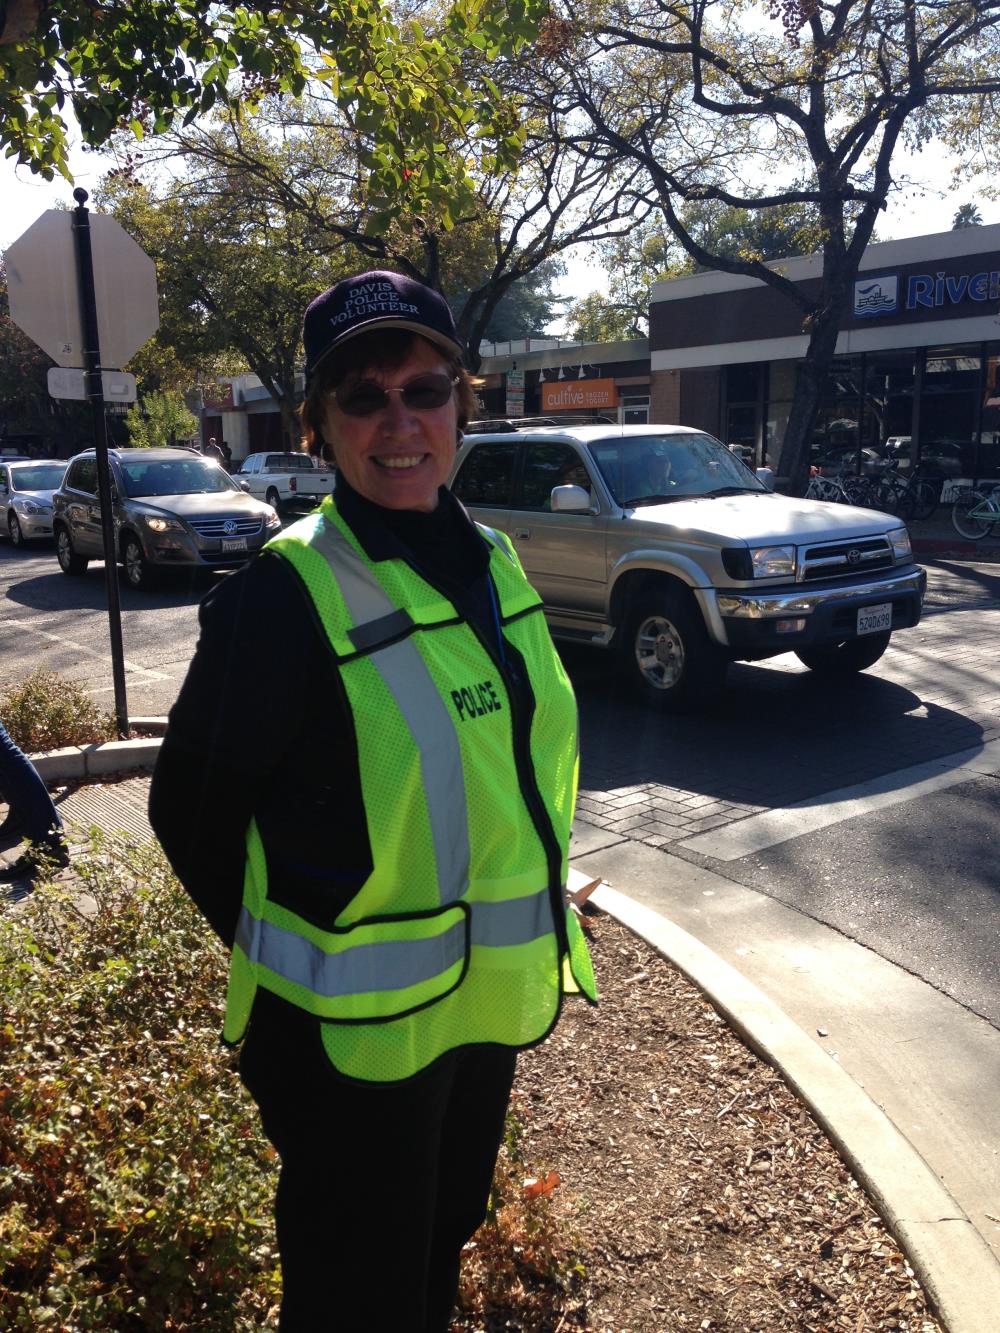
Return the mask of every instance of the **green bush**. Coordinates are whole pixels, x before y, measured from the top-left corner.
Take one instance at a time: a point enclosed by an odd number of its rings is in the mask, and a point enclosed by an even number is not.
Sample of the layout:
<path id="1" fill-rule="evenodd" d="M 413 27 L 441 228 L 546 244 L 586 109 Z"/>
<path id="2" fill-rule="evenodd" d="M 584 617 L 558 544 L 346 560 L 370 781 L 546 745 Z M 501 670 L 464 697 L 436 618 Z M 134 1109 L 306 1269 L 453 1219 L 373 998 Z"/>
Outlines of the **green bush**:
<path id="1" fill-rule="evenodd" d="M 225 984 L 224 954 L 154 849 L 132 852 L 129 866 L 113 865 L 98 840 L 90 854 L 73 862 L 82 884 L 73 890 L 45 884 L 0 921 L 0 1279 L 0 1327 L 12 1330 L 125 1333 L 141 1330 L 251 1331 L 270 1326 L 280 1287 L 271 1216 L 276 1163 L 253 1106 L 238 1081 L 234 1055 L 219 1042 Z"/>
<path id="2" fill-rule="evenodd" d="M 77 883 L 43 884 L 0 920 L 0 1329 L 25 1333 L 256 1333 L 276 1326 L 281 1280 L 271 1218 L 277 1161 L 237 1075 L 236 1054 L 220 1044 L 227 965 L 224 951 L 178 884 L 155 844 L 139 849 L 110 848 L 95 829 L 88 854 L 73 858 Z M 512 1114 L 495 1181 L 491 1216 L 464 1257 L 461 1308 L 453 1329 L 577 1327 L 563 1317 L 582 1271 L 545 1198 L 523 1199 L 519 1120 Z"/>
<path id="3" fill-rule="evenodd" d="M 19 685 L 9 690 L 0 701 L 0 715 L 7 730 L 18 745 L 30 754 L 69 746 L 83 745 L 114 739 L 117 734 L 113 715 L 100 709 L 79 686 L 54 672 L 37 669 Z"/>

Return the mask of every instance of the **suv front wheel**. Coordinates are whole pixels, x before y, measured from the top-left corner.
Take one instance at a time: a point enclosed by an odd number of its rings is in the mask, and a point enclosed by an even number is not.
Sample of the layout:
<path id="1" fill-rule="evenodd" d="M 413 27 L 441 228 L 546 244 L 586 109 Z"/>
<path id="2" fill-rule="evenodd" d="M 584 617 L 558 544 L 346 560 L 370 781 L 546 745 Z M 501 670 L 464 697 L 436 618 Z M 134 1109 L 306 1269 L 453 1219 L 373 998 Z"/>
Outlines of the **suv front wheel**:
<path id="1" fill-rule="evenodd" d="M 128 535 L 125 540 L 122 550 L 122 560 L 127 581 L 132 588 L 139 589 L 149 587 L 154 580 L 153 571 L 145 557 L 138 539 L 133 535 Z"/>
<path id="2" fill-rule="evenodd" d="M 55 539 L 57 559 L 61 569 L 65 574 L 75 576 L 86 574 L 89 564 L 88 559 L 77 554 L 74 550 L 69 530 L 61 526 L 56 531 Z"/>
<path id="3" fill-rule="evenodd" d="M 710 641 L 699 611 L 690 596 L 679 590 L 648 591 L 639 597 L 623 625 L 619 653 L 620 665 L 634 693 L 645 702 L 669 711 L 703 700 L 723 688 L 729 659 Z"/>

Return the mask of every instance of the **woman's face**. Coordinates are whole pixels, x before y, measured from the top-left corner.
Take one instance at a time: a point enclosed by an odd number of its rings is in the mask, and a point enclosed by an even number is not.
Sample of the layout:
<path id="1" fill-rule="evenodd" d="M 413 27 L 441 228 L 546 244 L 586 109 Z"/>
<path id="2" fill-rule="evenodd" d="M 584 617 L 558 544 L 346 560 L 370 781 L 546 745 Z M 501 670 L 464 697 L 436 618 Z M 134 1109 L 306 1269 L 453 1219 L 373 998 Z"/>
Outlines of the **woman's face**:
<path id="1" fill-rule="evenodd" d="M 388 509 L 434 510 L 438 501 L 438 490 L 450 471 L 457 447 L 457 407 L 454 389 L 441 407 L 426 409 L 408 407 L 400 393 L 389 392 L 386 403 L 368 416 L 349 415 L 340 408 L 333 393 L 327 395 L 321 430 L 333 450 L 335 463 L 352 487 L 367 499 Z M 344 396 L 363 383 L 389 390 L 404 387 L 419 376 L 431 373 L 452 377 L 445 355 L 424 340 L 417 337 L 405 362 L 391 370 L 373 368 L 348 375 L 338 390 Z"/>

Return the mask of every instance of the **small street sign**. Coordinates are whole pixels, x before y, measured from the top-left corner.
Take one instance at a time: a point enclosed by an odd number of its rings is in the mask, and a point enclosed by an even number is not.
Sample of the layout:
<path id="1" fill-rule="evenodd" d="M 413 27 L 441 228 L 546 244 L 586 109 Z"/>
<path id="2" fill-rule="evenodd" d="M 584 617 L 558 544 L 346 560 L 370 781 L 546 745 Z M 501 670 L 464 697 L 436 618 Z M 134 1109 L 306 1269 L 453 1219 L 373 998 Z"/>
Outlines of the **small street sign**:
<path id="1" fill-rule="evenodd" d="M 83 368 L 86 364 L 73 229 L 74 211 L 47 210 L 7 250 L 5 256 L 11 319 L 61 367 Z M 89 215 L 98 329 L 102 366 L 120 368 L 155 332 L 159 325 L 155 265 L 113 217 L 99 214 Z"/>
<path id="2" fill-rule="evenodd" d="M 51 397 L 66 400 L 85 401 L 87 397 L 86 374 L 84 370 L 59 367 L 50 367 L 47 374 L 48 390 Z M 134 403 L 137 399 L 136 379 L 133 375 L 119 371 L 102 371 L 103 394 L 106 403 Z"/>

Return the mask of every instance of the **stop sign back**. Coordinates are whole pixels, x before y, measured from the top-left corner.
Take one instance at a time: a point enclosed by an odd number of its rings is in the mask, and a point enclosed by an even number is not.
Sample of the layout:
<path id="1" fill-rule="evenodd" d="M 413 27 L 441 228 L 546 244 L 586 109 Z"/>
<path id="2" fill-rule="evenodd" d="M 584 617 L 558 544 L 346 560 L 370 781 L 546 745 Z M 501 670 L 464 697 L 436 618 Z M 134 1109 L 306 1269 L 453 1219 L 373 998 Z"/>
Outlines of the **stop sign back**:
<path id="1" fill-rule="evenodd" d="M 5 252 L 11 319 L 62 367 L 81 368 L 85 365 L 71 211 L 50 210 L 41 215 Z M 109 215 L 89 214 L 101 360 L 103 367 L 120 369 L 159 326 L 155 265 L 129 234 Z"/>

